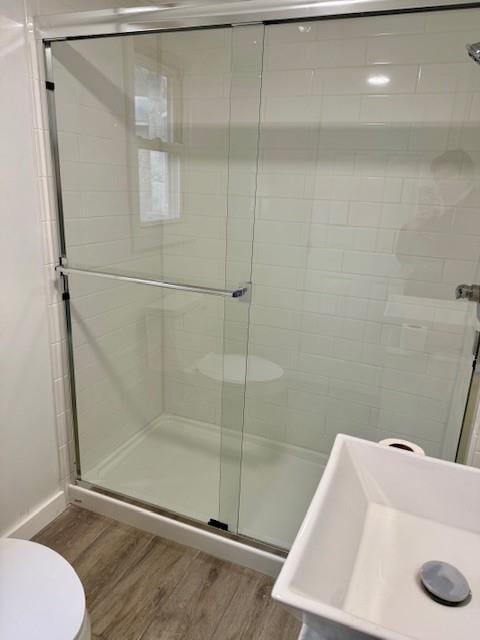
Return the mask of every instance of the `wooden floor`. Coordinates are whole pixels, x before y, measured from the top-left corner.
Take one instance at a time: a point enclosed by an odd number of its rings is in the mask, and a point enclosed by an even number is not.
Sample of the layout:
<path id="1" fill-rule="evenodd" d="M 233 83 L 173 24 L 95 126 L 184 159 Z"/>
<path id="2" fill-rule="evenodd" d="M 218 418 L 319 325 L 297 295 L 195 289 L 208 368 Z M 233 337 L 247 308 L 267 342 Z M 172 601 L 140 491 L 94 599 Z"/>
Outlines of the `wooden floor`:
<path id="1" fill-rule="evenodd" d="M 270 597 L 273 580 L 261 574 L 215 558 L 204 553 L 166 540 L 75 507 L 70 507 L 33 539 L 50 547 L 66 558 L 75 568 L 85 588 L 94 640 L 296 640 L 300 630 L 300 624 L 281 607 L 273 602 Z"/>

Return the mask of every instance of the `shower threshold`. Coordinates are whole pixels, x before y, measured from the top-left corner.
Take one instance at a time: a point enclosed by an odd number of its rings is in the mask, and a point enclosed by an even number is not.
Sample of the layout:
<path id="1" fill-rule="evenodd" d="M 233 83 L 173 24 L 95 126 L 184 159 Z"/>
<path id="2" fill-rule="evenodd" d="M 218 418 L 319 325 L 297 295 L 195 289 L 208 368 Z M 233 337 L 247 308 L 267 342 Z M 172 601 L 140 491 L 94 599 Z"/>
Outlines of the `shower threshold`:
<path id="1" fill-rule="evenodd" d="M 83 473 L 82 479 L 99 487 L 161 508 L 201 522 L 207 522 L 211 518 L 218 519 L 219 505 L 220 453 L 222 442 L 222 430 L 219 426 L 171 414 L 162 414 L 159 418 L 136 434 L 92 469 Z M 241 493 L 238 534 L 282 548 L 289 548 L 323 471 L 327 459 L 326 455 L 250 434 L 243 434 Z M 231 454 L 225 451 L 225 440 L 222 450 L 223 464 L 239 465 L 240 434 L 223 429 L 223 435 L 230 444 Z M 262 508 L 258 510 L 259 498 Z"/>

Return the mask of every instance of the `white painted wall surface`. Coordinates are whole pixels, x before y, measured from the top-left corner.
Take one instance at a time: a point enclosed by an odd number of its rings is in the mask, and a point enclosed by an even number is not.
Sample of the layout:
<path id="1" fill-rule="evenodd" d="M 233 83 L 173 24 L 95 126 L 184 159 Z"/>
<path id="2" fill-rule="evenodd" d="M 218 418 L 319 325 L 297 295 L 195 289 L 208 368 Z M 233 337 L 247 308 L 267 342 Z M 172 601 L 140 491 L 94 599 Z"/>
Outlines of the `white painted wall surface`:
<path id="1" fill-rule="evenodd" d="M 0 268 L 2 275 L 2 295 L 0 307 L 0 535 L 14 532 L 26 519 L 59 493 L 59 461 L 56 433 L 52 373 L 49 351 L 49 333 L 42 253 L 42 239 L 40 219 L 40 202 L 37 188 L 31 83 L 28 61 L 28 49 L 25 36 L 23 3 L 16 0 L 2 0 L 0 12 L 0 181 L 2 228 L 0 236 Z"/>

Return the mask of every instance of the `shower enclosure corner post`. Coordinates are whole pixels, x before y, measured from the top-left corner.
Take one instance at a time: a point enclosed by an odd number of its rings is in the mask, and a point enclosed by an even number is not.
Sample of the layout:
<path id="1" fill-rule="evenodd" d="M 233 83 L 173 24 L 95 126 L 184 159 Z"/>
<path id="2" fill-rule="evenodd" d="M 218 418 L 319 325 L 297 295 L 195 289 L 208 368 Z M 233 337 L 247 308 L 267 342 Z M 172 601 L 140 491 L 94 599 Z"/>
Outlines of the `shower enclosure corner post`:
<path id="1" fill-rule="evenodd" d="M 59 149 L 55 97 L 55 86 L 53 68 L 53 59 L 50 41 L 44 39 L 45 87 L 47 95 L 48 121 L 51 157 L 53 172 L 52 178 L 54 187 L 59 249 L 59 266 L 65 266 L 67 262 L 65 228 L 62 194 Z M 65 396 L 67 429 L 71 434 L 74 445 L 74 471 L 76 480 L 81 479 L 81 470 L 80 447 L 77 419 L 77 409 L 73 344 L 72 339 L 72 326 L 68 274 L 59 274 L 58 286 L 61 287 L 61 295 L 64 307 L 65 338 L 66 342 L 68 370 L 64 378 L 68 377 L 68 383 L 63 385 Z"/>

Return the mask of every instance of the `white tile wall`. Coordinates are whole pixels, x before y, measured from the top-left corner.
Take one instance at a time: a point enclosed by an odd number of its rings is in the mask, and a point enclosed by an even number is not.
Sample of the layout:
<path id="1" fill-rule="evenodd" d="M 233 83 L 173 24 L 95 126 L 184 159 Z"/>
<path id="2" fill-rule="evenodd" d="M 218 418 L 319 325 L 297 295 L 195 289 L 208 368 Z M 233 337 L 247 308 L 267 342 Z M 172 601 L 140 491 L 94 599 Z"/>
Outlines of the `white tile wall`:
<path id="1" fill-rule="evenodd" d="M 252 311 L 249 352 L 271 358 L 285 368 L 286 391 L 263 398 L 259 389 L 247 388 L 246 430 L 328 453 L 337 430 L 376 439 L 394 434 L 420 442 L 430 454 L 452 456 L 452 400 L 457 379 L 468 380 L 468 357 L 463 344 L 471 339 L 471 319 L 460 302 L 452 302 L 453 288 L 462 278 L 470 281 L 476 271 L 480 247 L 478 163 L 480 148 L 475 138 L 480 71 L 466 58 L 465 43 L 475 38 L 471 20 L 480 16 L 479 11 L 424 14 L 313 22 L 266 27 L 260 134 L 260 158 L 253 260 L 255 289 Z M 319 377 L 317 386 L 309 376 Z"/>
<path id="2" fill-rule="evenodd" d="M 74 264 L 120 268 L 129 271 L 161 273 L 161 262 L 138 240 L 144 230 L 133 219 L 132 204 L 136 186 L 136 170 L 129 169 L 131 125 L 126 129 L 128 101 L 131 97 L 126 68 L 127 58 L 133 49 L 131 41 L 101 41 L 54 46 L 54 76 L 56 84 L 56 106 L 58 118 L 62 186 L 69 262 Z M 140 287 L 78 277 L 71 277 L 71 303 L 78 416 L 83 476 L 88 478 L 88 471 L 109 455 L 162 412 L 162 372 L 153 368 L 149 336 L 150 308 L 161 296 L 158 292 Z M 153 241 L 161 245 L 162 233 L 158 226 L 152 233 Z M 155 325 L 162 324 L 162 316 L 156 313 Z M 144 40 L 147 55 L 151 38 Z"/>
<path id="3" fill-rule="evenodd" d="M 255 40 L 256 29 L 237 29 L 112 40 L 54 44 L 53 49 L 62 182 L 69 262 L 147 273 L 167 280 L 221 287 L 236 286 L 250 276 L 257 137 L 244 134 L 246 126 L 258 119 L 259 84 L 257 67 L 262 55 L 261 40 Z M 163 411 L 218 424 L 223 420 L 238 424 L 234 416 L 225 415 L 221 384 L 198 374 L 199 359 L 211 352 L 221 352 L 227 336 L 233 349 L 245 348 L 246 316 L 234 314 L 224 334 L 224 301 L 209 296 L 190 305 L 193 296 L 118 285 L 72 277 L 72 305 L 76 377 L 83 469 L 87 471 Z M 139 224 L 136 198 L 136 164 L 132 151 L 134 134 L 128 105 L 132 99 L 131 77 L 135 55 L 152 66 L 167 70 L 178 88 L 173 97 L 180 152 L 180 218 L 145 228 Z M 168 311 L 170 298 L 185 296 L 185 308 Z M 207 58 L 217 66 L 198 63 Z"/>

